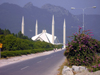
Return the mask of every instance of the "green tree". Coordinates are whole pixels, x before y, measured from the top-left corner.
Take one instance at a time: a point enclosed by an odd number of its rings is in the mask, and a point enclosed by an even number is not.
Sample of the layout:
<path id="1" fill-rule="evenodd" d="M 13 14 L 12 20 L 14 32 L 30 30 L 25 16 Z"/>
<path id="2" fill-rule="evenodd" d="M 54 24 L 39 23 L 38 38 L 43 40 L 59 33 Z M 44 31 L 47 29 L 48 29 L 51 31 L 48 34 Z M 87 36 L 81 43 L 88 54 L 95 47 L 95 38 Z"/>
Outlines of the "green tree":
<path id="1" fill-rule="evenodd" d="M 23 36 L 24 35 L 20 32 L 22 31 L 19 31 L 17 37 L 22 38 Z"/>
<path id="2" fill-rule="evenodd" d="M 6 35 L 11 34 L 10 30 L 6 29 L 4 31 L 4 35 Z"/>
<path id="3" fill-rule="evenodd" d="M 4 34 L 4 29 L 3 31 L 0 27 L 0 35 L 3 34 Z"/>
<path id="4" fill-rule="evenodd" d="M 28 37 L 23 35 L 21 32 L 22 31 L 19 31 L 17 37 L 19 38 L 26 39 L 30 39 Z M 16 35 L 15 34 L 15 36 L 16 36 Z"/>
<path id="5" fill-rule="evenodd" d="M 3 43 L 4 39 L 5 41 L 5 36 L 4 35 L 0 35 L 0 43 Z"/>
<path id="6" fill-rule="evenodd" d="M 5 40 L 3 42 L 4 50 L 9 50 L 9 51 L 13 50 L 13 46 L 16 42 L 16 37 L 11 34 L 5 36 Z"/>

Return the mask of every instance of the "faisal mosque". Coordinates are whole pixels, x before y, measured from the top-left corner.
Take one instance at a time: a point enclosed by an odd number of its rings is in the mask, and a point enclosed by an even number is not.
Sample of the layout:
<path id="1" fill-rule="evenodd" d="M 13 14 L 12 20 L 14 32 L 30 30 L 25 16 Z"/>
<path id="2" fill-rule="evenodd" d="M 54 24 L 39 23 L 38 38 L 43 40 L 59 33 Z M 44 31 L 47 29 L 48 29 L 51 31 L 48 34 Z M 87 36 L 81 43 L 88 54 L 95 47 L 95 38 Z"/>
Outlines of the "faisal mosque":
<path id="1" fill-rule="evenodd" d="M 47 31 L 46 30 L 42 30 L 42 31 L 43 32 L 38 34 L 38 21 L 36 20 L 35 34 L 36 35 L 31 38 L 33 41 L 37 41 L 38 40 L 47 42 L 53 44 L 57 44 L 55 45 L 60 44 L 61 44 L 58 39 L 56 35 L 55 37 L 54 30 L 54 24 L 55 26 L 54 18 L 54 14 L 52 17 L 52 34 L 47 33 Z M 66 39 L 66 25 L 65 20 L 64 18 L 63 31 L 63 46 L 65 49 Z M 22 31 L 21 31 L 24 36 L 24 15 L 22 18 L 22 28 L 21 26 L 22 30 L 21 28 Z"/>

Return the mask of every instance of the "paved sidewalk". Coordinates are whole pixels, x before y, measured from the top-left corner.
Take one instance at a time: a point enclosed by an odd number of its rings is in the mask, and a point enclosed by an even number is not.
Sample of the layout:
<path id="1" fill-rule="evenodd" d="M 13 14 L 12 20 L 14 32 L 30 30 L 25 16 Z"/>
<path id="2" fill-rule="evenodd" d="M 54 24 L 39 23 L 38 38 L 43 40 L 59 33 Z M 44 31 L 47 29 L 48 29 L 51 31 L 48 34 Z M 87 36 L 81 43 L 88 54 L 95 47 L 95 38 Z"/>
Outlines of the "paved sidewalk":
<path id="1" fill-rule="evenodd" d="M 32 59 L 33 58 L 41 56 L 48 55 L 52 53 L 54 53 L 53 49 L 52 51 L 47 51 L 39 53 L 32 54 L 19 56 L 13 57 L 11 57 L 7 59 L 0 59 L 0 67 L 1 67 L 11 64 L 23 61 L 24 60 Z M 60 49 L 59 49 L 54 52 L 60 51 L 62 50 Z"/>

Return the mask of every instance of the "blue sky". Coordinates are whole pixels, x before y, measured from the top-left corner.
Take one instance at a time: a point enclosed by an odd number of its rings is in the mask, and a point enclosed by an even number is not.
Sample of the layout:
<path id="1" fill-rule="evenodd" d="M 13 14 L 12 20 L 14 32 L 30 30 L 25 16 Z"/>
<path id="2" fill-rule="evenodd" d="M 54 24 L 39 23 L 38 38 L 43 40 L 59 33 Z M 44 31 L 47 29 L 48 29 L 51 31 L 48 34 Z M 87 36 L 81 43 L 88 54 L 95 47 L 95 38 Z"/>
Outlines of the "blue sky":
<path id="1" fill-rule="evenodd" d="M 94 9 L 87 9 L 85 10 L 85 14 L 99 14 L 100 16 L 100 0 L 0 0 L 0 4 L 5 3 L 3 2 L 7 2 L 19 5 L 22 7 L 29 2 L 32 2 L 34 6 L 40 7 L 44 5 L 45 4 L 49 4 L 47 3 L 52 4 L 58 6 L 64 7 L 64 8 L 68 10 L 73 14 L 82 14 L 82 10 L 78 9 L 74 10 L 71 10 L 71 7 L 82 8 L 95 6 L 98 8 Z"/>

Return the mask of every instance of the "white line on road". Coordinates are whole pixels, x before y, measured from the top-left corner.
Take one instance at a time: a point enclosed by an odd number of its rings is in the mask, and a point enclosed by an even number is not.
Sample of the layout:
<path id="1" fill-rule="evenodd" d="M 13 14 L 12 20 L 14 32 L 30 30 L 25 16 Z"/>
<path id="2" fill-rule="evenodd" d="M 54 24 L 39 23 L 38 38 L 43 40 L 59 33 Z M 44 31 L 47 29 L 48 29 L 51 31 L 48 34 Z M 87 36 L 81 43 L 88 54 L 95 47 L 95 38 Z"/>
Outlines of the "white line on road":
<path id="1" fill-rule="evenodd" d="M 42 62 L 40 61 L 38 62 L 36 63 L 38 63 Z"/>
<path id="2" fill-rule="evenodd" d="M 52 55 L 51 57 L 53 57 Z"/>
<path id="3" fill-rule="evenodd" d="M 26 67 L 20 69 L 23 70 L 29 67 L 30 66 L 26 66 Z"/>
<path id="4" fill-rule="evenodd" d="M 45 58 L 48 59 L 50 58 Z"/>

